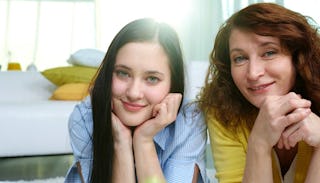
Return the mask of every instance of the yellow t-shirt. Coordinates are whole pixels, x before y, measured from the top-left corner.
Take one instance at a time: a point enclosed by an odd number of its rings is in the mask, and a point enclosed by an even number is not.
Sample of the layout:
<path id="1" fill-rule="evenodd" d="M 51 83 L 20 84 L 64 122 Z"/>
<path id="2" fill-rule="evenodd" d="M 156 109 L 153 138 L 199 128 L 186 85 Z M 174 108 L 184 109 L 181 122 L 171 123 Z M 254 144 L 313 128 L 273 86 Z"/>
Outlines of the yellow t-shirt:
<path id="1" fill-rule="evenodd" d="M 225 127 L 215 120 L 213 116 L 207 114 L 207 121 L 210 139 L 211 148 L 213 153 L 214 164 L 216 169 L 216 177 L 219 181 L 219 183 L 241 183 L 244 171 L 246 158 L 247 147 L 247 143 L 250 132 L 244 127 L 240 128 L 238 132 L 235 134 L 230 130 L 226 129 Z M 294 177 L 294 183 L 303 183 L 305 179 L 312 154 L 312 147 L 308 146 L 305 142 L 300 142 L 298 146 L 298 152 L 296 156 L 296 171 Z M 277 161 L 273 155 L 272 159 L 273 175 L 274 183 L 281 183 L 281 175 L 278 173 L 282 171 L 280 171 L 277 165 Z"/>

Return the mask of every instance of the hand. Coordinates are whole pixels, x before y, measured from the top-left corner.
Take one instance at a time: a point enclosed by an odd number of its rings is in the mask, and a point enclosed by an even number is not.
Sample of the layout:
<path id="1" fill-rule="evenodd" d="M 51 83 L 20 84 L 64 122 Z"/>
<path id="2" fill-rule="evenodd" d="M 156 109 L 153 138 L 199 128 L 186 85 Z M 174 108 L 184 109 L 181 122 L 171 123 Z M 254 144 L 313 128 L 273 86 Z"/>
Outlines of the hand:
<path id="1" fill-rule="evenodd" d="M 112 112 L 112 131 L 114 139 L 115 144 L 129 144 L 131 147 L 132 141 L 132 134 L 131 129 L 127 126 L 124 125 L 116 115 Z"/>
<path id="2" fill-rule="evenodd" d="M 291 92 L 283 96 L 267 96 L 264 102 L 261 106 L 250 136 L 250 140 L 258 147 L 266 148 L 270 152 L 272 148 L 278 142 L 282 133 L 286 128 L 292 124 L 297 123 L 301 121 L 307 117 L 311 112 L 309 108 L 311 105 L 310 101 L 303 99 L 298 95 L 292 92 Z"/>
<path id="3" fill-rule="evenodd" d="M 134 132 L 134 138 L 137 138 L 141 140 L 152 141 L 154 136 L 165 127 L 175 121 L 181 101 L 182 97 L 183 96 L 179 93 L 169 93 L 162 101 L 162 102 L 154 106 L 153 113 L 154 118 L 151 119 L 143 123 L 136 128 Z"/>
<path id="4" fill-rule="evenodd" d="M 282 138 L 283 145 L 286 149 L 290 149 L 290 148 L 295 146 L 299 141 L 305 141 L 307 144 L 316 148 L 320 148 L 320 119 L 316 114 L 312 113 L 310 113 L 307 117 L 300 122 L 292 125 L 285 130 L 282 134 L 281 138 Z"/>

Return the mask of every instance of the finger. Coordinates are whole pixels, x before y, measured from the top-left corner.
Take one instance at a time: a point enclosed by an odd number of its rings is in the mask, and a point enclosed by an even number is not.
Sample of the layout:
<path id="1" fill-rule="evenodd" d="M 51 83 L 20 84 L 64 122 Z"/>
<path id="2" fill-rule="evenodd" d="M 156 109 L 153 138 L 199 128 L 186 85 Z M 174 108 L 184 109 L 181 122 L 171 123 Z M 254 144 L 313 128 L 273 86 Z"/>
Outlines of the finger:
<path id="1" fill-rule="evenodd" d="M 281 149 L 284 147 L 283 143 L 283 139 L 281 138 L 280 138 L 277 144 L 277 146 L 280 150 Z"/>
<path id="2" fill-rule="evenodd" d="M 162 102 L 163 103 L 165 103 L 167 107 L 167 112 L 168 114 L 172 114 L 176 115 L 176 114 L 181 102 L 182 96 L 180 93 L 169 93 Z"/>
<path id="3" fill-rule="evenodd" d="M 304 140 L 304 134 L 300 131 L 298 130 L 292 134 L 288 137 L 288 141 L 290 146 L 293 147 L 300 141 Z"/>
<path id="4" fill-rule="evenodd" d="M 289 142 L 288 137 L 300 128 L 303 124 L 303 120 L 301 120 L 296 123 L 289 125 L 291 126 L 286 127 L 286 128 L 282 134 L 281 137 L 283 139 L 283 143 L 286 149 L 290 149 L 291 146 L 290 146 Z M 299 108 L 292 112 L 295 113 L 304 112 L 303 109 Z"/>
<path id="5" fill-rule="evenodd" d="M 170 118 L 169 117 L 170 122 L 174 121 L 176 118 L 178 112 L 182 97 L 182 95 L 178 93 L 175 93 L 171 98 L 167 106 L 168 107 L 168 111 Z"/>
<path id="6" fill-rule="evenodd" d="M 291 112 L 295 110 L 295 109 L 302 108 L 308 108 L 311 106 L 311 102 L 309 100 L 303 99 L 298 95 L 292 92 L 290 92 L 290 93 L 282 97 L 280 97 L 278 102 L 280 107 L 278 113 L 282 114 L 286 114 Z"/>
<path id="7" fill-rule="evenodd" d="M 298 122 L 291 125 L 287 127 L 284 131 L 282 135 L 286 138 L 294 132 L 302 125 L 302 121 L 298 121 Z"/>
<path id="8" fill-rule="evenodd" d="M 298 110 L 297 110 L 294 112 L 287 114 L 287 115 L 280 118 L 279 123 L 280 126 L 283 130 L 291 125 L 295 123 L 297 123 L 301 121 L 307 117 L 311 112 L 312 111 L 308 108 L 302 108 Z"/>
<path id="9" fill-rule="evenodd" d="M 160 104 L 156 104 L 153 108 L 152 115 L 154 117 L 156 117 L 160 109 Z"/>

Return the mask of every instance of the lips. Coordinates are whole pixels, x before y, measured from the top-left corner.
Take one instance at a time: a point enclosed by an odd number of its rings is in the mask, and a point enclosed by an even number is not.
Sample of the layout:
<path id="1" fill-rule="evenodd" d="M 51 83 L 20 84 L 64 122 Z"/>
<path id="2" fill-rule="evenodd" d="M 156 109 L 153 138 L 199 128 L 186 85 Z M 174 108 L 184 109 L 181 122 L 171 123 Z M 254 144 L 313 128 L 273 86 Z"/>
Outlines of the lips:
<path id="1" fill-rule="evenodd" d="M 261 92 L 265 91 L 268 87 L 274 83 L 274 82 L 266 84 L 265 84 L 254 86 L 249 87 L 249 90 L 256 92 Z"/>
<path id="2" fill-rule="evenodd" d="M 138 111 L 144 108 L 145 106 L 146 105 L 132 103 L 128 102 L 126 102 L 122 101 L 122 103 L 124 107 L 127 111 L 134 112 Z"/>

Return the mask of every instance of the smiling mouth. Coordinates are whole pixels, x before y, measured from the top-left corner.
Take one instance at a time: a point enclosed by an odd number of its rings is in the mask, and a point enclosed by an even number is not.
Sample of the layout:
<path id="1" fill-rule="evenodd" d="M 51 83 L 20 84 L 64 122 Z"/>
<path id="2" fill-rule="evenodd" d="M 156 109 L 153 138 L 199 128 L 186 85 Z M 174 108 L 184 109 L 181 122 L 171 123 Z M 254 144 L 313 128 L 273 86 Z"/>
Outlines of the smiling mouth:
<path id="1" fill-rule="evenodd" d="M 134 112 L 138 111 L 144 108 L 145 106 L 145 105 L 130 103 L 122 101 L 124 107 L 127 111 Z"/>
<path id="2" fill-rule="evenodd" d="M 271 83 L 265 84 L 253 87 L 250 87 L 249 89 L 256 92 L 257 91 L 262 91 L 268 87 L 273 84 L 273 82 Z"/>

